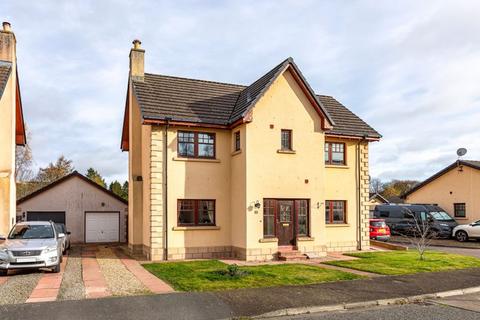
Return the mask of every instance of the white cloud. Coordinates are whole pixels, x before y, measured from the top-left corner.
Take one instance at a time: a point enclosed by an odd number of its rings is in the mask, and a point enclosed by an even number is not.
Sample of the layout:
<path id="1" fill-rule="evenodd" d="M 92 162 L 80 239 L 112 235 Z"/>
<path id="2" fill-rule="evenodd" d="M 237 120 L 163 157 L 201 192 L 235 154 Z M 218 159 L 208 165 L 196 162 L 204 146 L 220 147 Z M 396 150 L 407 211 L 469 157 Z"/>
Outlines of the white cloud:
<path id="1" fill-rule="evenodd" d="M 468 158 L 480 159 L 478 122 L 480 118 L 480 21 L 476 14 L 480 9 L 480 3 L 472 1 L 380 1 L 344 2 L 294 1 L 93 1 L 25 1 L 3 0 L 0 5 L 0 10 L 11 23 L 18 39 L 18 54 L 25 115 L 33 134 L 32 145 L 37 164 L 41 167 L 63 153 L 72 159 L 81 172 L 92 165 L 110 179 L 126 179 L 127 157 L 119 149 L 128 67 L 128 54 L 132 39 L 140 38 L 146 51 L 146 70 L 150 72 L 247 84 L 288 56 L 293 56 L 316 92 L 335 96 L 384 135 L 381 142 L 373 144 L 371 150 L 371 174 L 383 178 L 425 178 L 456 159 L 455 149 L 461 146 L 469 148 Z"/>

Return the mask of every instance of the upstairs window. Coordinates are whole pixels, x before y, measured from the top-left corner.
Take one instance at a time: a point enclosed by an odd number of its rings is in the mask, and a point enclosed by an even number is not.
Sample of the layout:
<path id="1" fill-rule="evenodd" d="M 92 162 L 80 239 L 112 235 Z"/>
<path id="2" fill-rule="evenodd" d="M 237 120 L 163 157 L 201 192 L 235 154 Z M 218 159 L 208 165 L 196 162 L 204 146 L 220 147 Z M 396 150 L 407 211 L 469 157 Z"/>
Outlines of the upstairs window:
<path id="1" fill-rule="evenodd" d="M 281 150 L 289 150 L 289 151 L 293 150 L 292 147 L 292 130 L 284 129 L 282 129 L 281 132 Z"/>
<path id="2" fill-rule="evenodd" d="M 215 133 L 195 132 L 178 131 L 178 156 L 182 157 L 197 158 L 215 158 Z"/>
<path id="3" fill-rule="evenodd" d="M 325 164 L 332 165 L 346 165 L 345 143 L 342 143 L 326 142 L 325 145 Z"/>
<path id="4" fill-rule="evenodd" d="M 238 132 L 235 132 L 234 139 L 234 150 L 236 151 L 240 151 L 241 146 L 240 143 L 240 131 L 236 131 Z"/>
<path id="5" fill-rule="evenodd" d="M 466 218 L 466 204 L 464 203 L 454 203 L 454 217 L 457 218 Z"/>

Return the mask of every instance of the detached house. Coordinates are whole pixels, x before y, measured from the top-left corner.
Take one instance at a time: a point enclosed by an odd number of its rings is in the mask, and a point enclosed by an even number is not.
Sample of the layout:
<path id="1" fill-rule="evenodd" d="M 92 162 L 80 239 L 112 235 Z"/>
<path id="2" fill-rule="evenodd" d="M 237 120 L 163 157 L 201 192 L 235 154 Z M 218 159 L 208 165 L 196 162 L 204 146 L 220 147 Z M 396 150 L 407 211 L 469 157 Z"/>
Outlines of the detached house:
<path id="1" fill-rule="evenodd" d="M 129 152 L 129 188 L 128 242 L 130 248 L 152 260 L 232 257 L 249 260 L 286 259 L 290 257 L 321 256 L 329 250 L 342 251 L 369 248 L 369 187 L 368 144 L 381 138 L 380 134 L 332 97 L 315 94 L 293 60 L 288 58 L 248 86 L 144 73 L 144 51 L 136 39 L 130 53 L 130 72 L 121 145 L 122 150 Z"/>
<path id="2" fill-rule="evenodd" d="M 414 187 L 402 196 L 406 203 L 428 203 L 437 204 L 453 216 L 460 224 L 469 223 L 473 223 L 480 220 L 480 161 L 470 160 L 458 160 Z"/>
<path id="3" fill-rule="evenodd" d="M 8 22 L 3 22 L 3 28 L 0 32 L 0 235 L 6 235 L 15 222 L 16 214 L 16 193 L 15 170 L 15 149 L 17 145 L 25 145 L 26 140 L 18 76 L 16 53 L 16 40 L 14 35 Z"/>

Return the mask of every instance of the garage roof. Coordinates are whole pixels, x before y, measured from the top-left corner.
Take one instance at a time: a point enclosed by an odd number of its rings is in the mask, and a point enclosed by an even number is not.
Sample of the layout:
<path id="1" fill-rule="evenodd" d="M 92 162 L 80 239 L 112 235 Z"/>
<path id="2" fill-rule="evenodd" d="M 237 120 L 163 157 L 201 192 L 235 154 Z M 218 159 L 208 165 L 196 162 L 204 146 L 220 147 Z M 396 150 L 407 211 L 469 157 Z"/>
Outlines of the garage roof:
<path id="1" fill-rule="evenodd" d="M 126 204 L 129 202 L 111 191 L 103 187 L 76 171 L 75 171 L 49 184 L 22 198 L 16 201 L 18 205 L 30 199 L 35 197 L 40 194 L 74 177 L 77 177 L 81 179 L 95 187 L 101 191 L 106 193 L 116 199 Z"/>

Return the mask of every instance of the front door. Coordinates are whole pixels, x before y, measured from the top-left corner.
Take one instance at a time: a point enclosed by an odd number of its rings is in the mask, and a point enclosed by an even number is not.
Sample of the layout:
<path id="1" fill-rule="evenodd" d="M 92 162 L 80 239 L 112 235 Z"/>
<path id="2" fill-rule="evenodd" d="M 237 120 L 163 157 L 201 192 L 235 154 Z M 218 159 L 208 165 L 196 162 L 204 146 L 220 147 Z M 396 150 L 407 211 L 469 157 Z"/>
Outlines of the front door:
<path id="1" fill-rule="evenodd" d="M 294 200 L 278 200 L 277 203 L 276 231 L 278 240 L 278 245 L 281 246 L 291 245 L 295 245 L 294 224 L 294 218 L 293 220 L 294 212 Z"/>

